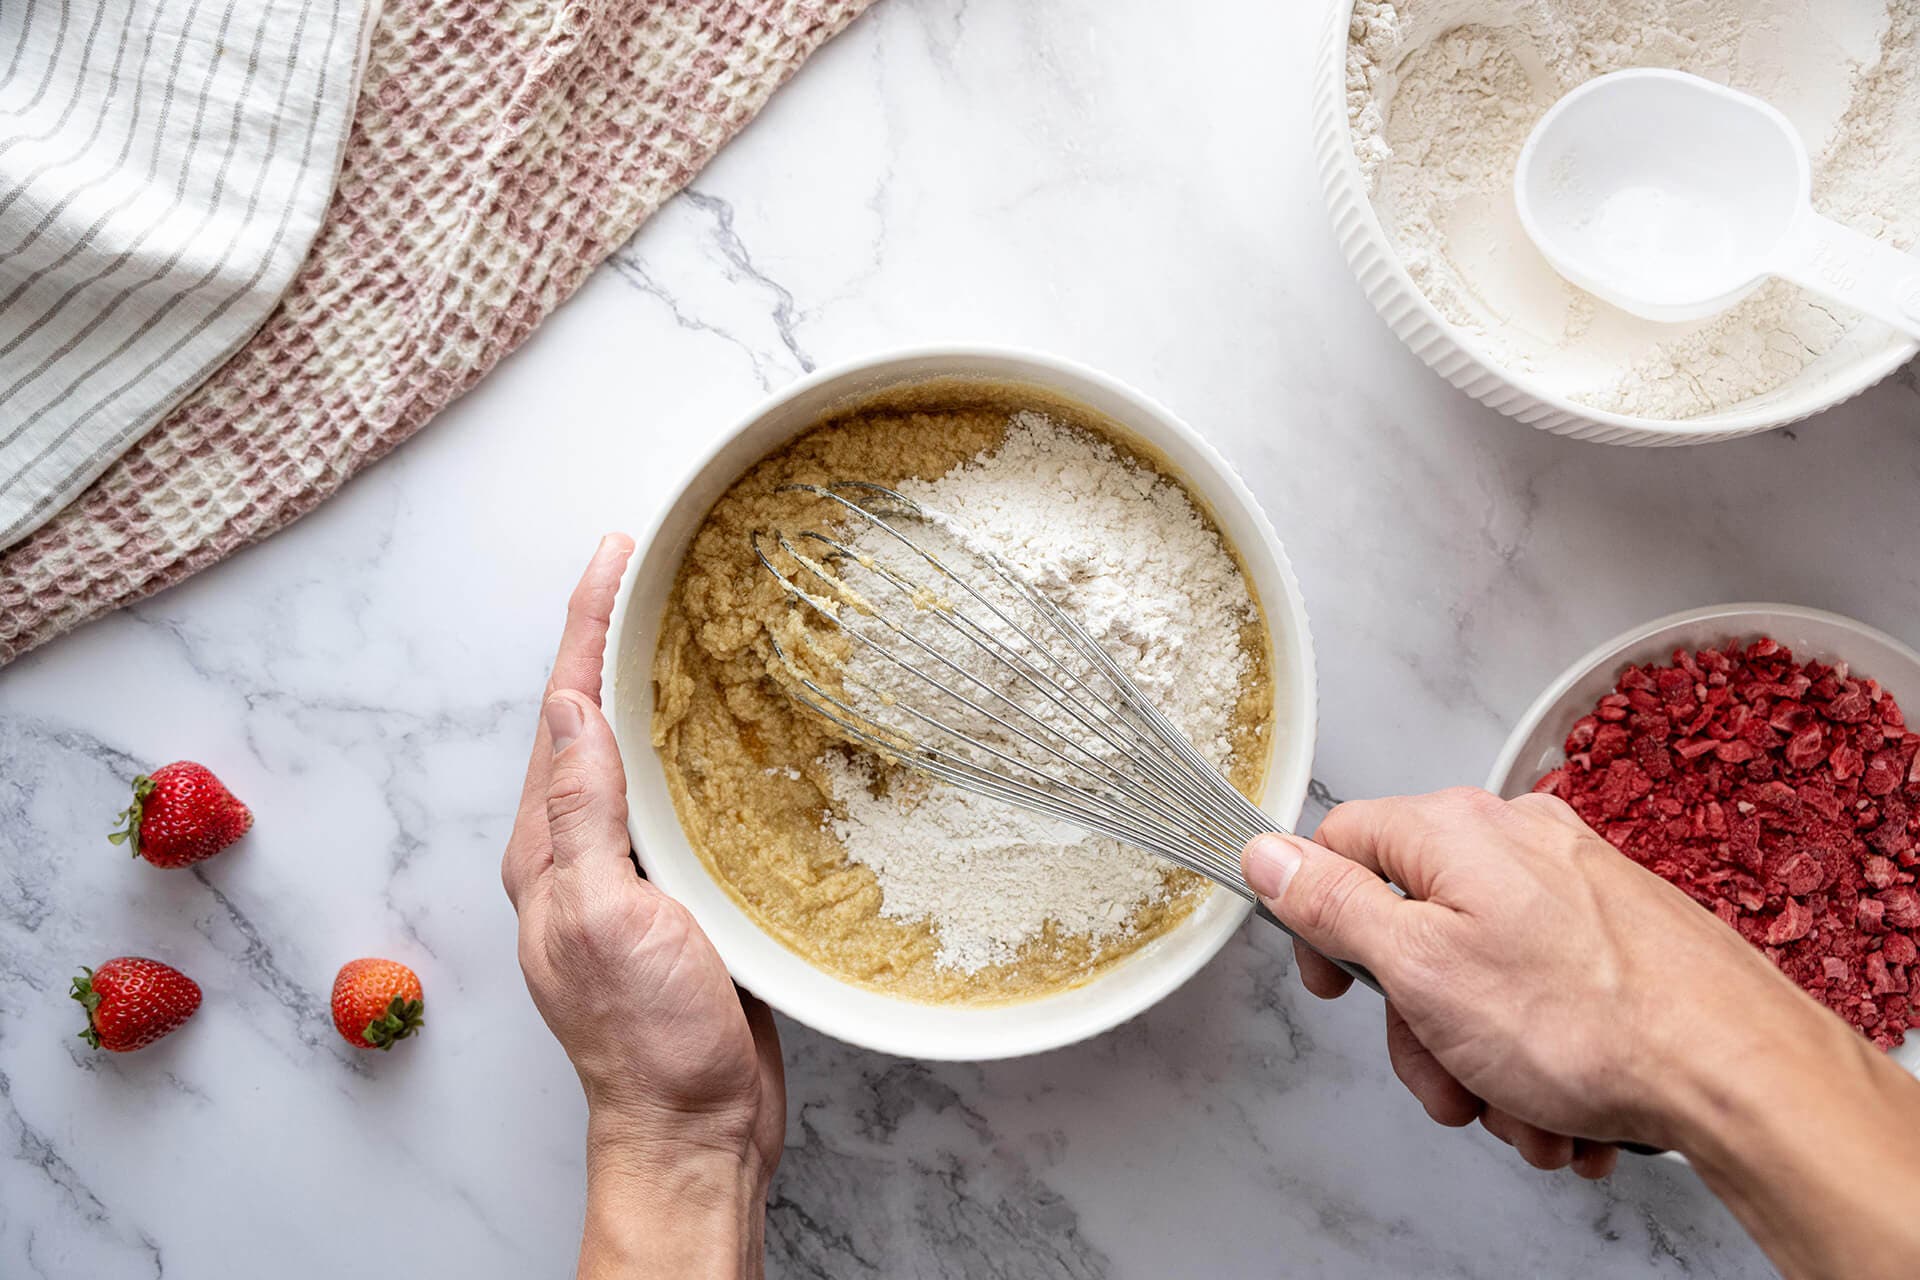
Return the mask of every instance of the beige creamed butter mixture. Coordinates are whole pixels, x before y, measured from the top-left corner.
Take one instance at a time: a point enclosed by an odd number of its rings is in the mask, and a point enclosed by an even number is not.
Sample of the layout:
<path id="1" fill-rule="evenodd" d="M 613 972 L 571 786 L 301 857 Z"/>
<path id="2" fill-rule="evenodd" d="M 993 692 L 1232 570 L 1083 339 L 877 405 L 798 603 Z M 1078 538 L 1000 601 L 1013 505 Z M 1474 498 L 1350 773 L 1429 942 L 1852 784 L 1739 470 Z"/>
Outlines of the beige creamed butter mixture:
<path id="1" fill-rule="evenodd" d="M 775 492 L 782 484 L 860 479 L 891 485 L 909 478 L 933 480 L 1000 443 L 1011 414 L 1025 408 L 1103 434 L 1141 465 L 1155 465 L 1092 412 L 1034 388 L 947 379 L 890 393 L 836 414 L 751 468 L 716 503 L 694 538 L 669 599 L 653 673 L 658 697 L 652 729 L 680 822 L 705 863 L 758 923 L 790 948 L 830 973 L 895 994 L 933 1001 L 992 1002 L 1034 997 L 1079 984 L 1180 923 L 1204 893 L 1205 881 L 1170 867 L 1165 897 L 1140 906 L 1127 929 L 1095 946 L 1089 937 L 1046 933 L 1026 946 L 1015 962 L 968 973 L 936 965 L 937 940 L 932 924 L 883 918 L 880 890 L 872 871 L 849 860 L 825 822 L 834 801 L 819 763 L 825 752 L 851 749 L 825 723 L 791 701 L 779 681 L 768 631 L 821 625 L 788 607 L 787 593 L 750 553 L 752 531 L 820 527 L 823 505 L 816 497 Z M 1256 748 L 1272 719 L 1273 698 L 1265 627 L 1255 624 L 1241 637 L 1251 659 L 1232 727 L 1236 749 L 1228 776 L 1244 793 L 1256 794 L 1265 760 Z"/>

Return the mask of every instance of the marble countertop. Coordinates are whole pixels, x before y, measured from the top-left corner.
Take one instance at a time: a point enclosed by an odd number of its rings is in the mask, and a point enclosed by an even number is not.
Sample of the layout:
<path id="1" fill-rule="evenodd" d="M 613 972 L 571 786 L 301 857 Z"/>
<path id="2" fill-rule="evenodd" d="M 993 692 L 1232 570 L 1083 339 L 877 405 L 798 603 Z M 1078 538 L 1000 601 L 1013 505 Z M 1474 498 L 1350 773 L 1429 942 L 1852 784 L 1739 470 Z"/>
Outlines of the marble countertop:
<path id="1" fill-rule="evenodd" d="M 566 593 L 602 529 L 641 527 L 710 436 L 799 372 L 889 346 L 953 337 L 1036 346 L 1083 360 L 1138 385 L 1184 415 L 1241 469 L 1289 546 L 1314 617 L 1322 679 L 1318 801 L 1480 780 L 1511 720 L 1566 662 L 1613 632 L 1677 607 L 1749 597 L 1821 605 L 1916 638 L 1920 577 L 1908 527 L 1920 471 L 1920 384 L 1913 370 L 1796 431 L 1695 451 L 1618 451 L 1543 436 L 1464 399 L 1391 337 L 1348 276 L 1325 224 L 1308 145 L 1308 72 L 1320 5 L 1234 0 L 1179 7 L 1150 0 L 884 0 L 799 75 L 751 128 L 474 394 L 304 522 L 179 588 L 55 643 L 0 674 L 0 1267 L 7 1277 L 332 1276 L 373 1257 L 399 1275 L 558 1275 L 570 1266 L 580 1211 L 582 1105 L 573 1075 L 524 995 L 497 867 Z M 1298 990 L 1277 934 L 1253 929 L 1153 1012 L 1091 1043 L 1025 1061 L 933 1067 L 856 1051 L 786 1023 L 793 1121 L 769 1216 L 775 1276 L 1754 1276 L 1767 1264 L 1686 1170 L 1637 1160 L 1600 1186 L 1534 1172 L 1484 1134 L 1436 1130 L 1390 1077 L 1375 1000 L 1320 1005 Z M 261 817 L 244 847 L 187 873 L 131 865 L 102 839 L 133 772 L 178 756 L 212 763 Z M 75 967 L 130 950 L 170 957 L 201 981 L 209 998 L 188 1032 L 124 1060 L 84 1050 L 64 988 Z M 425 1038 L 389 1056 L 357 1057 L 334 1039 L 324 1001 L 336 965 L 370 951 L 406 959 L 423 972 L 433 1017 Z"/>

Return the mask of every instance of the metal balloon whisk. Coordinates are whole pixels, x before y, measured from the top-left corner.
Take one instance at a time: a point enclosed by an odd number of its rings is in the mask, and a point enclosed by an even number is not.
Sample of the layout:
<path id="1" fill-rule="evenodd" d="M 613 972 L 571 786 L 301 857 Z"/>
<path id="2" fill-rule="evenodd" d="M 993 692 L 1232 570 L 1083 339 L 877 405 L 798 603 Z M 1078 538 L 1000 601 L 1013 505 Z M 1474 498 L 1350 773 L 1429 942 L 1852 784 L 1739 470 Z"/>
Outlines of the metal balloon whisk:
<path id="1" fill-rule="evenodd" d="M 933 779 L 1107 836 L 1188 869 L 1253 902 L 1260 916 L 1285 929 L 1259 902 L 1239 872 L 1239 851 L 1255 835 L 1280 830 L 1197 751 L 1105 649 L 1042 588 L 954 520 L 884 486 L 860 482 L 786 486 L 820 498 L 840 531 L 757 531 L 750 536 L 755 556 L 791 596 L 795 609 L 828 625 L 780 627 L 772 640 L 791 695 L 860 745 Z M 1378 989 L 1371 976 L 1355 965 L 1349 971 Z"/>

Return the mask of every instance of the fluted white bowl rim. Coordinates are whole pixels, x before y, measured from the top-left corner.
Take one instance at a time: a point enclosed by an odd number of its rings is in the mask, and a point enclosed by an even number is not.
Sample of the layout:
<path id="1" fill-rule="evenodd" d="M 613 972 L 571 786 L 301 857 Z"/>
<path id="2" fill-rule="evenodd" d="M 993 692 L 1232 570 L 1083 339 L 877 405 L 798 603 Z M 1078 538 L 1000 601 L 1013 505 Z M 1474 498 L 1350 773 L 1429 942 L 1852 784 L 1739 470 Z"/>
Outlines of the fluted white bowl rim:
<path id="1" fill-rule="evenodd" d="M 1474 342 L 1473 336 L 1444 317 L 1411 279 L 1375 210 L 1353 149 L 1347 115 L 1345 69 L 1354 0 L 1329 0 L 1329 17 L 1314 81 L 1316 127 L 1323 190 L 1346 260 L 1358 279 L 1381 271 L 1392 284 L 1366 289 L 1370 300 L 1395 332 L 1423 361 L 1477 400 L 1540 429 L 1613 443 L 1677 445 L 1725 441 L 1793 424 L 1863 393 L 1920 353 L 1920 342 L 1903 339 L 1889 342 L 1877 356 L 1865 356 L 1820 379 L 1802 392 L 1760 408 L 1730 410 L 1688 419 L 1666 419 L 1619 413 L 1574 401 L 1528 373 L 1507 369 Z M 1448 353 L 1463 359 L 1480 378 L 1468 378 L 1439 368 Z M 1469 387 L 1469 383 L 1491 378 L 1514 395 L 1498 395 Z M 1431 340 L 1415 341 L 1415 335 L 1444 344 L 1448 351 L 1435 352 Z M 1420 317 L 1418 326 L 1405 319 L 1409 309 Z"/>

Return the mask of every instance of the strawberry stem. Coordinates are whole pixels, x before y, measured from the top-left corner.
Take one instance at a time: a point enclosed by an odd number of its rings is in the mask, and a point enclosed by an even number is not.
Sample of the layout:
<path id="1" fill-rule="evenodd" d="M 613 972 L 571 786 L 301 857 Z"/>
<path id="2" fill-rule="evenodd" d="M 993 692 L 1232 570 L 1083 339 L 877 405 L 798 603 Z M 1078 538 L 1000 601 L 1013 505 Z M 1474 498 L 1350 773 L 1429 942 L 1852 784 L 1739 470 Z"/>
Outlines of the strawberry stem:
<path id="1" fill-rule="evenodd" d="M 152 778 L 146 775 L 140 775 L 133 780 L 133 799 L 129 807 L 121 812 L 115 820 L 125 825 L 109 833 L 108 838 L 113 845 L 131 844 L 133 856 L 139 857 L 139 833 L 144 803 L 152 794 L 156 786 Z"/>
<path id="2" fill-rule="evenodd" d="M 389 1050 L 396 1041 L 413 1036 L 424 1026 L 422 1000 L 408 1000 L 396 995 L 391 1001 L 386 1011 L 380 1018 L 370 1022 L 363 1033 L 363 1037 L 369 1044 L 382 1050 Z"/>
<path id="3" fill-rule="evenodd" d="M 82 965 L 82 974 L 72 979 L 71 997 L 83 1005 L 87 1012 L 87 1026 L 77 1035 L 97 1050 L 101 1044 L 100 1037 L 94 1023 L 94 1013 L 102 1001 L 102 996 L 92 988 L 93 969 Z"/>

